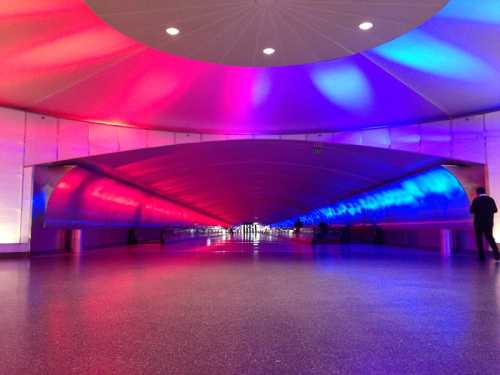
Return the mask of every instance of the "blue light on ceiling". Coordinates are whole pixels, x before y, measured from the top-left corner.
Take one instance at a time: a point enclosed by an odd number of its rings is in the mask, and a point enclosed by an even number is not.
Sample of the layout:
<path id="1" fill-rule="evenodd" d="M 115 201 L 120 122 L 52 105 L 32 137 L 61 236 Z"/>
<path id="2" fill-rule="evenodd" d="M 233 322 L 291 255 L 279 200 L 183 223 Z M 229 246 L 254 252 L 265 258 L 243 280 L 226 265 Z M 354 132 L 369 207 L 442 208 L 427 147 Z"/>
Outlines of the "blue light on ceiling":
<path id="1" fill-rule="evenodd" d="M 316 88 L 326 97 L 332 102 L 344 109 L 356 111 L 370 108 L 372 103 L 373 97 L 372 89 L 368 80 L 363 72 L 356 65 L 346 65 L 334 66 L 326 64 L 321 66 L 315 66 L 311 72 L 312 80 Z"/>
<path id="2" fill-rule="evenodd" d="M 466 81 L 484 81 L 496 76 L 493 69 L 479 58 L 472 55 L 467 52 L 444 41 L 437 39 L 423 31 L 418 30 L 414 30 L 392 41 L 375 48 L 372 52 L 386 59 L 397 63 L 423 72 L 454 79 Z"/>
<path id="3" fill-rule="evenodd" d="M 467 194 L 455 176 L 442 166 L 430 171 L 414 176 L 402 180 L 340 202 L 330 206 L 320 208 L 303 215 L 296 216 L 272 226 L 276 227 L 289 228 L 299 219 L 306 225 L 317 225 L 323 221 L 330 224 L 380 223 L 385 222 L 420 221 L 451 220 L 465 219 L 469 217 L 468 209 L 469 201 Z"/>
<path id="4" fill-rule="evenodd" d="M 500 23 L 500 2 L 497 0 L 452 0 L 438 13 L 437 17 L 442 18 L 446 18 L 469 21 L 487 23 Z"/>

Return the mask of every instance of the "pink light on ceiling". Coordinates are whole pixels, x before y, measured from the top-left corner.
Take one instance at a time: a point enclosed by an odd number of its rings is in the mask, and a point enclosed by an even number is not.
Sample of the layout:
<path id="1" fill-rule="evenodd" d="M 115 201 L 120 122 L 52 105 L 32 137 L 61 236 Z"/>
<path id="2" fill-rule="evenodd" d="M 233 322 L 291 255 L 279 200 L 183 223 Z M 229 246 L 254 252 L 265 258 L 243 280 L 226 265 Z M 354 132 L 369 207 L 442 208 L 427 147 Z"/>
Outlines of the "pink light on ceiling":
<path id="1" fill-rule="evenodd" d="M 222 82 L 222 87 L 219 107 L 225 123 L 231 124 L 238 123 L 246 123 L 248 125 L 240 130 L 244 133 L 252 132 L 253 125 L 255 121 L 255 110 L 265 103 L 271 93 L 271 78 L 269 72 L 265 70 L 252 68 L 227 68 L 224 74 L 224 78 Z M 226 130 L 230 132 L 231 128 Z"/>
<path id="2" fill-rule="evenodd" d="M 2 65 L 0 72 L 0 101 L 10 104 L 20 101 L 31 105 L 53 96 L 75 85 L 80 81 L 88 79 L 130 53 L 145 48 L 106 25 L 90 11 L 82 11 L 83 3 L 79 0 L 50 0 L 46 2 L 27 2 L 26 6 L 3 6 L 0 10 L 0 33 L 4 30 L 8 38 L 2 38 L 0 45 L 0 58 Z M 6 16 L 2 11 L 6 12 L 10 17 Z"/>
<path id="3" fill-rule="evenodd" d="M 7 1 L 0 3 L 0 13 L 2 17 L 10 17 L 31 16 L 56 12 L 72 10 L 81 6 L 81 0 L 42 0 L 44 1 L 36 0 L 24 0 L 22 1 Z"/>
<path id="4" fill-rule="evenodd" d="M 11 64 L 15 65 L 19 64 L 26 69 L 38 69 L 43 68 L 57 69 L 62 66 L 77 64 L 84 64 L 106 56 L 116 54 L 134 46 L 134 43 L 113 31 L 104 25 L 101 25 L 77 30 L 61 37 L 41 43 L 37 46 L 29 49 L 8 60 Z M 82 48 L 82 45 L 88 45 L 92 48 Z"/>
<path id="5" fill-rule="evenodd" d="M 132 69 L 123 70 L 123 74 L 129 78 L 123 81 L 119 102 L 116 93 L 110 92 L 102 99 L 105 104 L 102 109 L 104 110 L 103 116 L 107 116 L 110 107 L 118 111 L 118 115 L 126 119 L 134 119 L 139 122 L 146 121 L 155 121 L 179 101 L 189 90 L 199 77 L 206 73 L 209 66 L 190 61 L 185 61 L 179 70 L 179 58 L 168 58 L 164 56 L 151 55 L 148 50 L 135 57 Z"/>
<path id="6" fill-rule="evenodd" d="M 426 23 L 402 38 L 377 51 L 370 51 L 331 62 L 275 68 L 240 68 L 189 60 L 155 50 L 126 37 L 93 13 L 83 0 L 3 0 L 0 5 L 0 105 L 14 107 L 76 120 L 85 120 L 175 131 L 233 134 L 251 134 L 324 132 L 359 129 L 381 125 L 395 125 L 438 120 L 475 112 L 498 109 L 499 75 L 495 68 L 500 65 L 500 57 L 488 41 L 496 40 L 500 23 L 476 17 L 473 25 L 465 12 L 469 0 L 455 0 L 448 3 L 454 17 L 436 15 Z M 437 75 L 428 72 L 439 63 L 436 59 L 417 59 L 409 52 L 414 47 L 425 52 L 431 46 L 436 56 L 448 56 L 450 51 L 464 51 L 458 55 L 471 56 L 471 61 L 481 62 L 473 75 L 468 69 Z M 370 101 L 362 102 L 353 93 L 351 80 L 342 80 L 351 86 L 345 87 L 334 73 L 314 81 L 314 71 L 333 72 L 338 62 L 358 67 L 366 82 L 358 76 L 358 87 L 370 87 Z M 189 31 L 179 25 L 181 32 L 175 42 L 180 44 Z M 454 79 L 465 71 L 470 80 L 465 83 Z M 429 39 L 415 38 L 423 33 L 440 43 L 429 43 Z M 282 49 L 275 45 L 278 53 L 273 56 L 286 59 Z M 168 38 L 163 27 L 159 32 L 159 38 Z M 404 40 L 417 40 L 408 49 Z M 212 38 L 215 48 L 222 43 L 216 38 Z M 235 29 L 240 31 L 241 25 L 236 21 Z M 485 73 L 492 78 L 483 81 Z M 380 29 L 377 22 L 373 32 Z"/>
<path id="7" fill-rule="evenodd" d="M 237 121 L 240 122 L 248 116 L 250 111 L 252 108 L 252 98 L 256 75 L 257 74 L 255 69 L 228 68 L 224 74 L 223 85 L 220 109 L 226 121 L 233 122 Z"/>

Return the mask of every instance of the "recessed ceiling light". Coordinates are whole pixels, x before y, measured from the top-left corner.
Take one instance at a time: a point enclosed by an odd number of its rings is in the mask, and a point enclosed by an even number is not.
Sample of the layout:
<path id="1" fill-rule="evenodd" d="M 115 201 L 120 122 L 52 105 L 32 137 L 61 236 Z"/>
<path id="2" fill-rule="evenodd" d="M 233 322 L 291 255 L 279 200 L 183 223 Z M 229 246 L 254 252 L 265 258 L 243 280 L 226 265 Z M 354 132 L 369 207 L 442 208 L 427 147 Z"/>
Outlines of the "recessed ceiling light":
<path id="1" fill-rule="evenodd" d="M 174 27 L 169 27 L 166 29 L 166 33 L 171 36 L 175 36 L 179 34 L 180 32 L 180 30 L 178 28 Z"/>
<path id="2" fill-rule="evenodd" d="M 275 53 L 275 49 L 270 47 L 266 48 L 264 48 L 262 52 L 266 55 L 271 55 Z"/>
<path id="3" fill-rule="evenodd" d="M 360 29 L 364 31 L 367 31 L 373 28 L 373 26 L 374 26 L 372 22 L 367 21 L 362 23 L 359 26 Z"/>

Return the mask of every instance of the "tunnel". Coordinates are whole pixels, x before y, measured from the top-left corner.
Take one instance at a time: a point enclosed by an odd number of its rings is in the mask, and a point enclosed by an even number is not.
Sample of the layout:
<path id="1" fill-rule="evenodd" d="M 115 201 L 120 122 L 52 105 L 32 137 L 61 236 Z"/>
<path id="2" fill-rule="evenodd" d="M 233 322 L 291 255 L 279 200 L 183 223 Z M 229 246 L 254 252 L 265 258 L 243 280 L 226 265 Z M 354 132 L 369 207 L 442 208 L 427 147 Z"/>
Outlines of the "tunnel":
<path id="1" fill-rule="evenodd" d="M 500 197 L 500 0 L 348 0 L 19 0 L 0 3 L 0 374 L 246 374 L 253 375 L 500 374 L 500 285 L 497 202 Z"/>

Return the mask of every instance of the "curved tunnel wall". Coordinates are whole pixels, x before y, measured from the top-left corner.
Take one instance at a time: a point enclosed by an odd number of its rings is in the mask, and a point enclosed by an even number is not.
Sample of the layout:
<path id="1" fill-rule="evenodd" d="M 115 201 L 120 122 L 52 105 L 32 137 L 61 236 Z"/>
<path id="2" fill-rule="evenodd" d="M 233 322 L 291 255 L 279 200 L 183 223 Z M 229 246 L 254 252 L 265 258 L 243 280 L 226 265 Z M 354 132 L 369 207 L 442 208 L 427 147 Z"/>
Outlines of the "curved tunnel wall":
<path id="1" fill-rule="evenodd" d="M 407 222 L 457 221 L 470 219 L 469 209 L 469 196 L 459 181 L 447 168 L 439 167 L 420 174 L 405 178 L 378 188 L 338 202 L 332 205 L 316 209 L 307 213 L 276 223 L 272 226 L 280 228 L 291 228 L 298 219 L 306 225 L 317 225 L 321 222 L 332 224 L 373 224 Z"/>
<path id="2" fill-rule="evenodd" d="M 55 186 L 48 201 L 45 216 L 45 225 L 49 226 L 72 227 L 122 227 L 207 226 L 226 226 L 225 222 L 174 203 L 151 193 L 102 175 L 77 167 L 67 171 Z"/>

